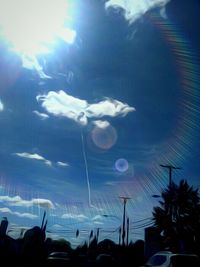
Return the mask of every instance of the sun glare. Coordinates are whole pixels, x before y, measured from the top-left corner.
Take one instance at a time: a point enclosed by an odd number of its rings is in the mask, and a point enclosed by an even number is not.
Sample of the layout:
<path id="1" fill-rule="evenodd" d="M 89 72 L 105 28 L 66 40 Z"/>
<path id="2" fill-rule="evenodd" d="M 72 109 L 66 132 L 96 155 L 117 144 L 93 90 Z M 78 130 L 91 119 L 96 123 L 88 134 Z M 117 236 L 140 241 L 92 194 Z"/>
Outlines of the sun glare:
<path id="1" fill-rule="evenodd" d="M 31 57 L 33 57 L 37 55 L 51 52 L 57 40 L 61 39 L 68 43 L 73 43 L 75 39 L 76 35 L 75 31 L 69 28 L 70 9 L 66 0 L 20 0 L 16 1 L 10 0 L 0 0 L 0 37 L 5 39 L 8 43 L 11 49 L 19 54 Z"/>

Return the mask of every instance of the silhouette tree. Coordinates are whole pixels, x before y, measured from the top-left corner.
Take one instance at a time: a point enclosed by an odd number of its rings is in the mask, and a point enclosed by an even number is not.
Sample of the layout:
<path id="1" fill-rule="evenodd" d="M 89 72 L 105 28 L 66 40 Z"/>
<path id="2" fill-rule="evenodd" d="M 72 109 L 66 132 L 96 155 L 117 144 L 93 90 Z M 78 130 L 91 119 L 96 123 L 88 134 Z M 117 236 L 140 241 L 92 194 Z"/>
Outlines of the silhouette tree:
<path id="1" fill-rule="evenodd" d="M 200 228 L 200 199 L 199 195 L 198 190 L 189 185 L 186 180 L 181 180 L 179 186 L 173 183 L 166 188 L 161 195 L 162 199 L 163 200 L 159 201 L 160 205 L 159 207 L 154 207 L 153 212 L 153 218 L 155 225 L 159 230 L 163 237 L 164 243 L 166 248 L 173 250 L 177 250 L 181 252 L 188 252 L 193 251 L 197 249 L 200 243 L 199 226 Z"/>

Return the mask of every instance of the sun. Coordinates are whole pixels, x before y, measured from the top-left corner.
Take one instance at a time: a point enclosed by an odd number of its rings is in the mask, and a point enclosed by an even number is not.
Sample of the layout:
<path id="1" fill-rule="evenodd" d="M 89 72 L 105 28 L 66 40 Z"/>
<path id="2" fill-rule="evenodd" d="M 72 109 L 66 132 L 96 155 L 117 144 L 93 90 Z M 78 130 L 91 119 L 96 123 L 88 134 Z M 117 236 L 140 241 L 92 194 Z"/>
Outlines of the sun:
<path id="1" fill-rule="evenodd" d="M 20 55 L 34 59 L 37 55 L 49 53 L 53 50 L 57 40 L 61 39 L 67 43 L 72 44 L 74 41 L 77 33 L 69 27 L 71 16 L 71 11 L 69 3 L 67 0 L 20 0 L 16 1 L 10 0 L 0 0 L 0 37 L 4 39 L 8 44 L 10 49 L 11 49 Z"/>

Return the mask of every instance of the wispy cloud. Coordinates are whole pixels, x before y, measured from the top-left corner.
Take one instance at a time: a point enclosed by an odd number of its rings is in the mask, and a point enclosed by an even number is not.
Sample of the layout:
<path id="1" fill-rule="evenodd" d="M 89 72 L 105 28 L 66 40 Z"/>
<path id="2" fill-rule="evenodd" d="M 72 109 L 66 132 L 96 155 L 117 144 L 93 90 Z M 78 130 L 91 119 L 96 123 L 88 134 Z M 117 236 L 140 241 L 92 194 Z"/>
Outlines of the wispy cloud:
<path id="1" fill-rule="evenodd" d="M 42 113 L 36 110 L 34 110 L 33 113 L 37 115 L 41 120 L 45 120 L 45 119 L 49 118 L 49 115 L 48 115 L 44 113 Z"/>
<path id="2" fill-rule="evenodd" d="M 69 95 L 65 92 L 61 90 L 60 92 L 51 91 L 46 95 L 38 95 L 37 100 L 42 102 L 42 107 L 46 109 L 46 111 L 56 116 L 66 117 L 73 120 L 79 124 L 84 125 L 88 125 L 88 119 L 91 118 L 96 119 L 101 118 L 105 116 L 115 117 L 120 116 L 126 116 L 130 112 L 135 111 L 135 108 L 128 105 L 117 100 L 109 98 L 106 98 L 98 103 L 90 104 L 85 100 L 80 99 Z"/>
<path id="3" fill-rule="evenodd" d="M 63 167 L 68 167 L 70 165 L 68 163 L 59 161 L 58 160 L 57 165 Z"/>
<path id="4" fill-rule="evenodd" d="M 88 219 L 88 217 L 82 214 L 74 214 L 70 213 L 66 213 L 62 215 L 61 218 L 64 219 L 73 219 L 79 221 L 83 221 Z"/>
<path id="5" fill-rule="evenodd" d="M 33 154 L 25 152 L 21 152 L 23 153 L 15 153 L 13 154 L 23 158 L 36 160 L 44 162 L 46 165 L 51 166 L 52 164 L 52 162 L 51 161 L 46 159 L 42 156 L 38 154 L 35 153 Z"/>
<path id="6" fill-rule="evenodd" d="M 30 200 L 25 200 L 23 199 L 19 196 L 12 196 L 14 197 L 6 196 L 0 196 L 0 202 L 2 202 L 7 205 L 12 206 L 25 207 L 38 206 L 44 208 L 54 208 L 54 206 L 50 199 L 46 199 L 38 198 L 34 198 Z"/>
<path id="7" fill-rule="evenodd" d="M 30 213 L 25 213 L 15 212 L 6 207 L 2 208 L 0 208 L 0 213 L 7 214 L 15 215 L 22 218 L 34 219 L 38 218 L 38 216 Z"/>
<path id="8" fill-rule="evenodd" d="M 4 106 L 1 100 L 0 101 L 0 112 L 3 111 L 4 107 Z"/>
<path id="9" fill-rule="evenodd" d="M 164 8 L 169 1 L 170 3 L 170 0 L 139 0 L 141 1 L 135 0 L 110 0 L 105 3 L 105 7 L 106 9 L 113 8 L 118 9 L 116 8 L 121 8 L 126 12 L 124 13 L 126 20 L 128 20 L 131 24 L 143 15 L 148 11 L 154 8 L 160 8 L 161 12 L 161 15 L 166 15 L 164 11 Z"/>
<path id="10" fill-rule="evenodd" d="M 53 165 L 53 162 L 36 153 L 30 154 L 32 153 L 23 152 L 21 153 L 14 153 L 12 154 L 22 158 L 36 160 L 40 161 L 44 163 L 49 166 L 52 166 Z M 55 164 L 60 167 L 66 167 L 71 166 L 66 162 L 58 161 L 54 163 Z"/>

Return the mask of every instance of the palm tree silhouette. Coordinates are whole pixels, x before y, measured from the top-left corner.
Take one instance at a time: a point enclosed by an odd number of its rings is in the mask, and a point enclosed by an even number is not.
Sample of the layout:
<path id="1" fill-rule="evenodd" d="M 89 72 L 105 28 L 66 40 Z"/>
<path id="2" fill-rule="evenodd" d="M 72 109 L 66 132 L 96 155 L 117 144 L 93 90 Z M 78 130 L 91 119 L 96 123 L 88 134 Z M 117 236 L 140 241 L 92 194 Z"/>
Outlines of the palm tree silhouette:
<path id="1" fill-rule="evenodd" d="M 198 190 L 189 185 L 186 180 L 181 180 L 179 185 L 173 183 L 165 189 L 163 191 L 161 195 L 162 199 L 163 200 L 159 201 L 160 206 L 154 207 L 153 212 L 153 218 L 155 226 L 158 228 L 163 237 L 164 243 L 165 241 L 165 246 L 172 250 L 178 250 L 184 252 L 197 248 L 200 244 L 200 237 L 199 233 L 200 221 L 200 199 L 199 195 Z"/>

